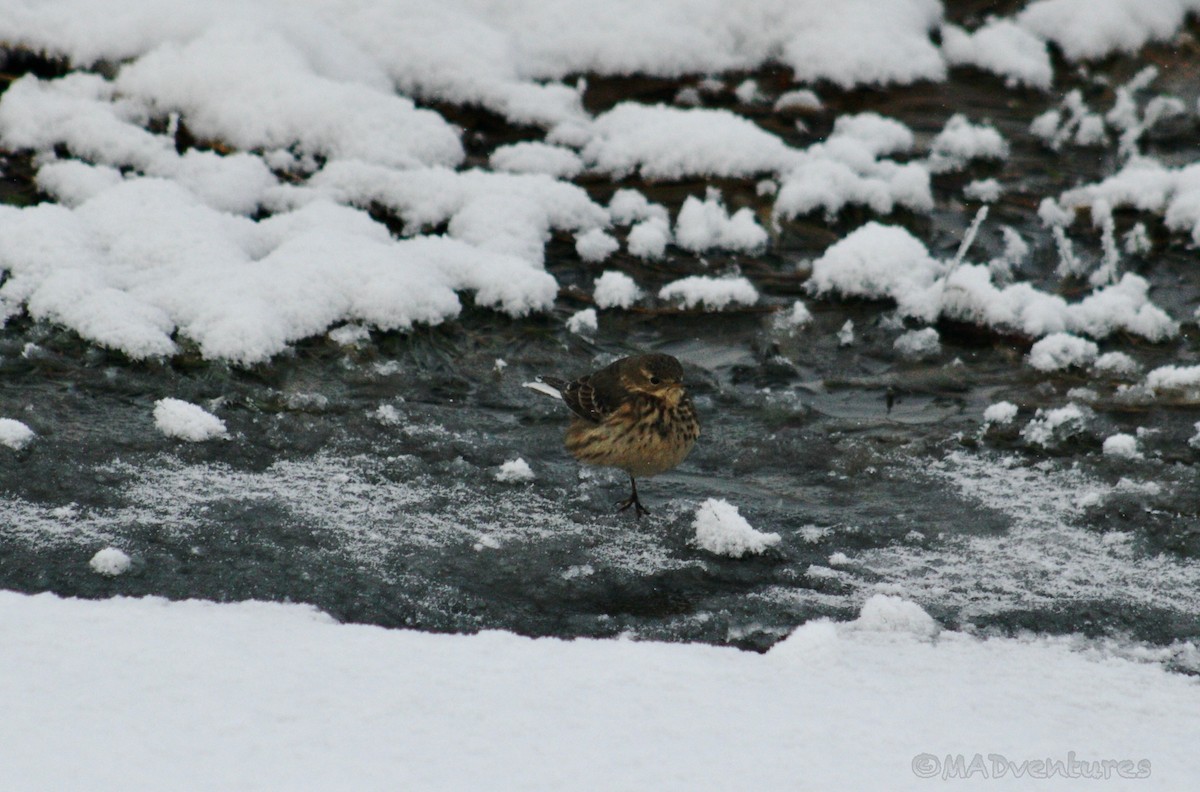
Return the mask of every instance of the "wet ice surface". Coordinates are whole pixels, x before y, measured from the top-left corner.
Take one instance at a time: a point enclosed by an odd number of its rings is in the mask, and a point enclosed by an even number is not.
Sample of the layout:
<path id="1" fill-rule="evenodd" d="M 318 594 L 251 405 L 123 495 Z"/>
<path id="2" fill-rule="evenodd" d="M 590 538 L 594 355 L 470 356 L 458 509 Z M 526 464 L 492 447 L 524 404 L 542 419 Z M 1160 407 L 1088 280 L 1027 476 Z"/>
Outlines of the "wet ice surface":
<path id="1" fill-rule="evenodd" d="M 0 449 L 0 587 L 90 597 L 151 594 L 180 598 L 287 600 L 312 603 L 343 620 L 438 630 L 505 628 L 534 635 L 619 635 L 764 647 L 817 615 L 850 618 L 873 592 L 897 593 L 916 601 L 943 623 L 967 629 L 1075 634 L 1147 647 L 1144 654 L 1190 671 L 1200 666 L 1186 642 L 1200 638 L 1200 509 L 1195 398 L 1142 404 L 1121 398 L 1117 387 L 1131 379 L 1077 371 L 1039 372 L 1024 362 L 1031 340 L 942 322 L 939 345 L 906 355 L 895 340 L 919 326 L 896 319 L 892 304 L 805 299 L 814 321 L 795 330 L 775 324 L 799 296 L 811 259 L 874 215 L 855 207 L 831 221 L 811 215 L 785 225 L 766 255 L 683 254 L 650 263 L 619 255 L 602 265 L 583 264 L 566 234 L 551 239 L 546 265 L 564 288 L 552 314 L 519 321 L 474 308 L 446 326 L 404 334 L 355 331 L 304 342 L 265 365 L 239 370 L 185 353 L 170 363 L 137 363 L 87 346 L 60 329 L 18 318 L 0 336 L 0 416 L 21 420 L 37 433 L 24 449 Z M 990 120 L 1012 145 L 1010 159 L 935 176 L 933 213 L 888 217 L 915 231 L 936 256 L 952 257 L 979 204 L 962 196 L 969 183 L 998 177 L 1004 186 L 970 256 L 983 263 L 1003 253 L 1002 225 L 1017 227 L 1033 250 L 1023 275 L 1045 290 L 1080 298 L 1087 286 L 1059 280 L 1053 234 L 1037 220 L 1037 200 L 1113 173 L 1120 165 L 1113 147 L 1048 150 L 1028 132 L 1031 120 L 1055 103 L 1043 93 L 1001 90 L 998 79 L 955 71 L 945 84 L 821 94 L 828 109 L 809 118 L 807 133 L 751 107 L 738 109 L 794 143 L 824 138 L 839 114 L 873 110 L 905 122 L 926 145 L 955 111 Z M 639 522 L 612 509 L 628 485 L 620 475 L 582 470 L 560 446 L 567 410 L 520 387 L 539 372 L 576 376 L 634 351 L 665 351 L 681 358 L 704 425 L 701 441 L 685 464 L 640 486 L 653 517 Z M 668 311 L 602 312 L 594 334 L 566 330 L 601 270 L 624 269 L 651 293 L 680 277 L 735 268 L 750 279 L 776 314 L 749 311 L 703 316 Z M 1151 281 L 1154 301 L 1181 321 L 1190 317 L 1200 292 L 1194 251 L 1152 217 L 1127 211 L 1116 215 L 1120 233 L 1148 221 L 1157 247 L 1124 263 Z M 721 558 L 692 546 L 694 510 L 710 497 L 727 498 L 758 531 L 779 533 L 783 540 L 759 556 Z M 197 404 L 223 419 L 229 436 L 192 444 L 165 436 L 155 428 L 155 403 L 168 396 Z M 1157 345 L 1126 335 L 1104 341 L 1100 352 L 1126 352 L 1144 369 L 1200 360 L 1196 326 L 1185 322 L 1180 338 Z M 679 81 L 596 79 L 586 100 L 594 113 L 622 98 L 670 101 Z M 1195 118 L 1153 130 L 1144 146 L 1170 165 L 1196 159 Z M 474 160 L 528 133 L 485 115 L 469 140 Z M 1195 104 L 1194 67 L 1161 53 L 1160 88 Z M 686 196 L 704 193 L 700 181 L 651 185 L 627 180 L 676 213 Z M 88 561 L 110 545 L 129 553 L 133 566 L 117 578 L 95 574 Z M 757 206 L 754 181 L 721 182 L 729 207 Z M 1001 400 L 1020 407 L 1013 424 L 984 427 L 983 411 Z M 1103 441 L 1119 432 L 1136 436 L 1139 457 L 1105 455 Z M 533 481 L 497 481 L 499 467 L 520 456 L 532 467 Z M 1035 414 L 1071 405 L 1083 416 L 1054 430 Z M 1117 59 L 1105 77 L 1114 85 L 1130 78 L 1142 63 Z M 1100 259 L 1099 235 L 1075 233 L 1076 254 Z M 786 80 L 771 71 L 756 76 L 765 91 Z M 593 196 L 607 201 L 613 184 L 589 183 Z M 849 320 L 854 341 L 838 341 Z"/>
<path id="2" fill-rule="evenodd" d="M 1084 431 L 1047 451 L 1023 442 L 1018 433 L 1037 403 L 1056 404 L 1074 383 L 1048 380 L 1015 362 L 1008 347 L 956 344 L 949 332 L 936 359 L 914 362 L 893 351 L 880 306 L 814 304 L 815 322 L 794 337 L 780 336 L 768 316 L 610 321 L 593 344 L 564 335 L 557 317 L 517 324 L 474 312 L 460 325 L 403 336 L 379 334 L 350 346 L 315 340 L 266 370 L 248 373 L 215 365 L 141 367 L 83 348 L 67 336 L 35 327 L 5 341 L 3 407 L 39 432 L 34 446 L 0 457 L 7 496 L 0 506 L 0 574 L 6 587 L 84 596 L 155 594 L 223 600 L 264 599 L 310 602 L 345 620 L 445 631 L 501 627 L 536 635 L 629 635 L 766 647 L 800 623 L 820 615 L 849 618 L 870 594 L 881 591 L 912 597 L 947 625 L 1116 637 L 1160 645 L 1181 668 L 1193 665 L 1179 643 L 1200 635 L 1195 467 L 1186 442 L 1194 412 L 1159 409 L 1134 421 L 1149 429 L 1141 461 L 1104 456 L 1100 443 L 1130 418 L 1098 407 Z M 612 510 L 627 484 L 619 475 L 583 470 L 560 447 L 566 410 L 519 385 L 539 372 L 577 373 L 633 348 L 655 348 L 681 356 L 704 423 L 703 439 L 685 465 L 640 487 L 653 516 L 640 522 Z M 693 547 L 695 508 L 708 497 L 728 498 L 759 531 L 778 532 L 783 541 L 761 555 L 732 560 Z M 195 444 L 169 438 L 154 429 L 154 402 L 165 393 L 210 408 L 225 420 L 229 437 Z M 94 574 L 87 562 L 107 545 L 128 551 L 134 567 L 117 579 Z M 982 410 L 1005 397 L 1024 405 L 1012 426 L 983 428 Z M 498 482 L 499 467 L 519 456 L 531 465 L 531 482 Z M 835 333 L 848 315 L 860 330 L 854 347 L 840 347 Z M 781 355 L 760 353 L 775 338 Z M 898 399 L 887 412 L 887 386 Z"/>

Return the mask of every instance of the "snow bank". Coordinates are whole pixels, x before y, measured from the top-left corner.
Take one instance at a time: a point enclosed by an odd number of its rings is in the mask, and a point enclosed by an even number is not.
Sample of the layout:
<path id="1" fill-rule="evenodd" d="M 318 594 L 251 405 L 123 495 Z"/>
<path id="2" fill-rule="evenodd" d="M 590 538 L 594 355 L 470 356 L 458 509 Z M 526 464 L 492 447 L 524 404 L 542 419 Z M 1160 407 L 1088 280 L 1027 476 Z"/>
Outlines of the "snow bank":
<path id="1" fill-rule="evenodd" d="M 715 554 L 739 558 L 748 554 L 758 554 L 779 543 L 782 539 L 778 533 L 766 533 L 757 531 L 741 516 L 737 507 L 722 499 L 709 498 L 698 507 L 693 524 L 695 534 L 692 541 L 696 547 Z"/>
<path id="2" fill-rule="evenodd" d="M 231 604 L 153 599 L 72 600 L 0 592 L 0 632 L 22 636 L 0 655 L 0 696 L 8 703 L 0 731 L 6 749 L 5 780 L 15 789 L 68 789 L 84 777 L 93 792 L 151 788 L 237 788 L 252 776 L 284 789 L 604 789 L 795 788 L 797 778 L 816 789 L 924 789 L 937 782 L 911 774 L 956 752 L 995 751 L 1017 763 L 1029 759 L 1150 761 L 1155 786 L 1183 790 L 1200 772 L 1192 736 L 1200 730 L 1200 692 L 1187 678 L 1125 659 L 1088 657 L 1057 638 L 981 639 L 945 630 L 932 642 L 918 606 L 891 598 L 870 599 L 857 622 L 811 621 L 763 655 L 726 648 L 638 641 L 533 639 L 500 632 L 447 636 L 338 623 L 306 606 L 252 602 Z M 1047 790 L 1077 789 L 1079 780 L 1053 776 L 1036 783 Z M 64 635 L 79 651 L 63 652 Z"/>
<path id="3" fill-rule="evenodd" d="M 745 277 L 729 277 L 715 278 L 707 276 L 690 276 L 667 284 L 659 292 L 659 299 L 671 301 L 677 300 L 686 308 L 691 309 L 701 305 L 706 310 L 720 310 L 731 306 L 755 304 L 758 300 L 758 292 Z"/>
<path id="4" fill-rule="evenodd" d="M 156 427 L 166 436 L 193 442 L 197 442 L 227 436 L 226 426 L 222 420 L 197 405 L 173 398 L 165 398 L 155 402 L 154 415 Z"/>
<path id="5" fill-rule="evenodd" d="M 0 418 L 0 444 L 15 450 L 21 450 L 34 440 L 35 434 L 27 425 L 14 419 Z"/>

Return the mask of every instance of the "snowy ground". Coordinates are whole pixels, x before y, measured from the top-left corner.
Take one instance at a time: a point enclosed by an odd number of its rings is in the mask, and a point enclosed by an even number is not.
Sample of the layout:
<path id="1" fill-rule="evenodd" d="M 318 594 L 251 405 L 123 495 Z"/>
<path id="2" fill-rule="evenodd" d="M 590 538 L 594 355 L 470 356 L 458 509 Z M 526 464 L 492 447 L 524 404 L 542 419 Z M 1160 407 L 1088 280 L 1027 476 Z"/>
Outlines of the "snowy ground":
<path id="1" fill-rule="evenodd" d="M 727 648 L 620 641 L 529 639 L 498 632 L 453 636 L 337 624 L 306 607 L 253 603 L 236 605 L 120 599 L 92 602 L 1 593 L 0 629 L 22 638 L 0 652 L 0 691 L 8 704 L 0 728 L 6 782 L 16 789 L 331 789 L 719 789 L 926 789 L 956 777 L 989 780 L 999 788 L 1187 789 L 1200 772 L 1193 736 L 1200 727 L 1200 691 L 1192 681 L 1140 663 L 1083 656 L 1061 640 L 978 639 L 939 630 L 922 610 L 897 598 L 875 597 L 852 623 L 809 622 L 763 656 Z"/>
<path id="2" fill-rule="evenodd" d="M 0 589 L 2 632 L 0 690 L 19 705 L 0 725 L 0 767 L 29 788 L 164 788 L 190 768 L 195 788 L 245 786 L 247 767 L 264 773 L 256 788 L 580 787 L 924 788 L 914 756 L 1025 760 L 1149 761 L 1151 780 L 1109 778 L 1111 788 L 1191 788 L 1200 628 L 1200 282 L 1194 261 L 1200 238 L 1200 4 L 1194 0 L 1043 0 L 987 4 L 908 0 L 392 2 L 358 1 L 16 0 L 0 14 Z M 563 410 L 520 386 L 538 374 L 575 375 L 646 349 L 678 355 L 701 415 L 703 438 L 683 466 L 638 486 L 654 517 L 639 524 L 611 512 L 622 477 L 580 470 L 561 448 Z"/>

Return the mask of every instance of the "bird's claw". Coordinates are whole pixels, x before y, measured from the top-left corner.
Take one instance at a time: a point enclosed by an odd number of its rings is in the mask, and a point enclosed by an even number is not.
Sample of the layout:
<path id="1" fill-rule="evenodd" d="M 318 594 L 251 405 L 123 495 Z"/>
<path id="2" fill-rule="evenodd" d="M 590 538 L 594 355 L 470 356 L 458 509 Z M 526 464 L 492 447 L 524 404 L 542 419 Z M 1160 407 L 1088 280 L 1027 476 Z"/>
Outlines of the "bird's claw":
<path id="1" fill-rule="evenodd" d="M 635 508 L 636 519 L 640 519 L 643 515 L 650 516 L 650 510 L 644 507 L 636 496 L 631 497 L 617 502 L 618 511 L 622 512 L 630 508 L 631 506 Z"/>

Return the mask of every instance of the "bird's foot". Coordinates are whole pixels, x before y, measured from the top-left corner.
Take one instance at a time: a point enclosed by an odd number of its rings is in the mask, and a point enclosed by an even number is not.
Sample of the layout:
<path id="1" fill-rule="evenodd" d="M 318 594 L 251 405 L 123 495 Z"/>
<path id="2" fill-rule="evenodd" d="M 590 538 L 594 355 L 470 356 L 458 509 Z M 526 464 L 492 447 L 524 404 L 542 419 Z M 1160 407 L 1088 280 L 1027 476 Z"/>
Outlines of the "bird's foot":
<path id="1" fill-rule="evenodd" d="M 644 515 L 649 515 L 651 511 L 643 506 L 635 493 L 628 498 L 617 502 L 618 511 L 622 512 L 630 508 L 631 506 L 635 508 L 636 519 L 640 519 Z"/>

